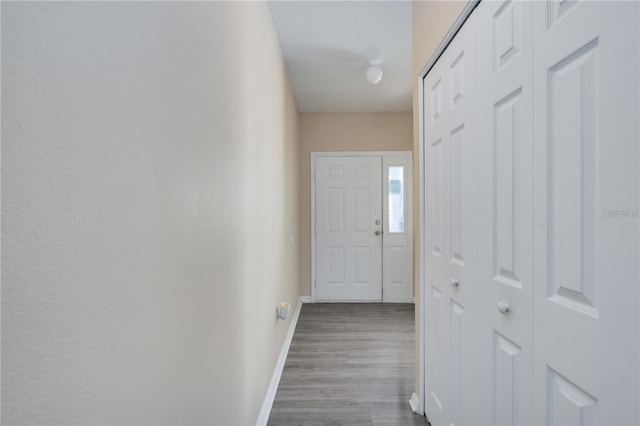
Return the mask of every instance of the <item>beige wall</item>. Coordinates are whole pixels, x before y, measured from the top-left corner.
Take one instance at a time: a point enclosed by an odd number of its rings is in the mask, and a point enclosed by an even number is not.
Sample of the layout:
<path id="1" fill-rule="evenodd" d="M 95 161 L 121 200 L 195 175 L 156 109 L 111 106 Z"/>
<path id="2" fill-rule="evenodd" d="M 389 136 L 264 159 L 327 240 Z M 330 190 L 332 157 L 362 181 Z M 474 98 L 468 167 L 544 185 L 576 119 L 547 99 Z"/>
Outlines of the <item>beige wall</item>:
<path id="1" fill-rule="evenodd" d="M 412 150 L 412 112 L 345 113 L 324 113 L 300 114 L 299 127 L 300 149 L 299 154 L 300 176 L 299 180 L 300 188 L 300 276 L 299 280 L 301 295 L 311 295 L 311 229 L 310 156 L 311 152 L 341 151 L 367 151 Z"/>
<path id="2" fill-rule="evenodd" d="M 417 289 L 419 284 L 420 270 L 420 258 L 421 254 L 419 248 L 420 237 L 419 232 L 420 209 L 419 160 L 419 133 L 418 76 L 456 19 L 462 11 L 468 1 L 455 1 L 413 1 L 412 5 L 413 57 L 413 128 L 414 172 L 414 266 L 414 294 L 418 294 Z M 421 325 L 418 320 L 420 301 L 416 296 L 416 331 L 419 332 Z M 418 387 L 418 377 L 416 373 L 416 390 Z M 416 334 L 416 346 L 419 339 Z"/>
<path id="3" fill-rule="evenodd" d="M 276 321 L 276 303 L 298 300 L 298 168 L 297 111 L 266 2 L 146 2 L 60 3 L 2 2 L 2 424 L 254 424 L 290 321 Z M 288 244 L 292 233 L 297 245 Z"/>

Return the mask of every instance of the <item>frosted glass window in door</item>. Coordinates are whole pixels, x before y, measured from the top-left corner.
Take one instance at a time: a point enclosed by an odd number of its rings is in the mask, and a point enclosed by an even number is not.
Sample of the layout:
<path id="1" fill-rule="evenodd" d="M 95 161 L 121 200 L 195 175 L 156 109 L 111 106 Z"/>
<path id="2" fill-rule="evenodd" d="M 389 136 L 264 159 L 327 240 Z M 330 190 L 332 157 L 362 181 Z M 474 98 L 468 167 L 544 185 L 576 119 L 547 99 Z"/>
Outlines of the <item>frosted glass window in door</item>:
<path id="1" fill-rule="evenodd" d="M 389 233 L 400 233 L 404 232 L 404 166 L 393 166 L 388 168 L 388 213 Z"/>

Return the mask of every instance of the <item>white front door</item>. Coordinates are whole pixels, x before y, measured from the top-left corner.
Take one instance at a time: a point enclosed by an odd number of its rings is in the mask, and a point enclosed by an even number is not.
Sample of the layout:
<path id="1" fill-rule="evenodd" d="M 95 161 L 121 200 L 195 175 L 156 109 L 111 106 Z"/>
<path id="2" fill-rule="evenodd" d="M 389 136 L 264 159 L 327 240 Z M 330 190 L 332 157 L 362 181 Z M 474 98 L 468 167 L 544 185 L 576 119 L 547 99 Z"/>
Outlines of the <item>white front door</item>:
<path id="1" fill-rule="evenodd" d="M 316 299 L 320 301 L 382 301 L 382 158 L 378 156 L 354 156 L 352 157 L 320 157 L 315 160 L 315 190 L 316 280 Z"/>

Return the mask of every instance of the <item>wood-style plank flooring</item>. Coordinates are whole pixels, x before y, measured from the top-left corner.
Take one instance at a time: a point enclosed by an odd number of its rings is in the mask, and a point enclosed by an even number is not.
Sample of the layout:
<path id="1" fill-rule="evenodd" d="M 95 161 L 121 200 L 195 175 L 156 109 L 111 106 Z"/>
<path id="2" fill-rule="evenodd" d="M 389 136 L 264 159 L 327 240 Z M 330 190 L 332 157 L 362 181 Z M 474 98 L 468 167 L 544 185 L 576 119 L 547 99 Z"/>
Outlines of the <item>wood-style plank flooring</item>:
<path id="1" fill-rule="evenodd" d="M 426 425 L 425 417 L 413 414 L 408 404 L 414 385 L 415 352 L 414 341 L 414 304 L 303 304 L 298 322 L 272 409 L 268 425 Z"/>

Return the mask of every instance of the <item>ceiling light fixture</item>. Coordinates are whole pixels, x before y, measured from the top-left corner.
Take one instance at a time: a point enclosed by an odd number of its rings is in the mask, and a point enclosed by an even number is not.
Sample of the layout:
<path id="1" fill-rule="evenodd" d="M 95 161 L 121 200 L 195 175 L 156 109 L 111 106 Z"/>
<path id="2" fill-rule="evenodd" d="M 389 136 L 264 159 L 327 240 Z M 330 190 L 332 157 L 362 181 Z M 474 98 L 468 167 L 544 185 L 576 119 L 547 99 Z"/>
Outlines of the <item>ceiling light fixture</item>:
<path id="1" fill-rule="evenodd" d="M 366 72 L 366 79 L 372 84 L 378 84 L 381 80 L 383 76 L 383 71 L 380 66 L 381 60 L 369 60 L 369 67 Z"/>

